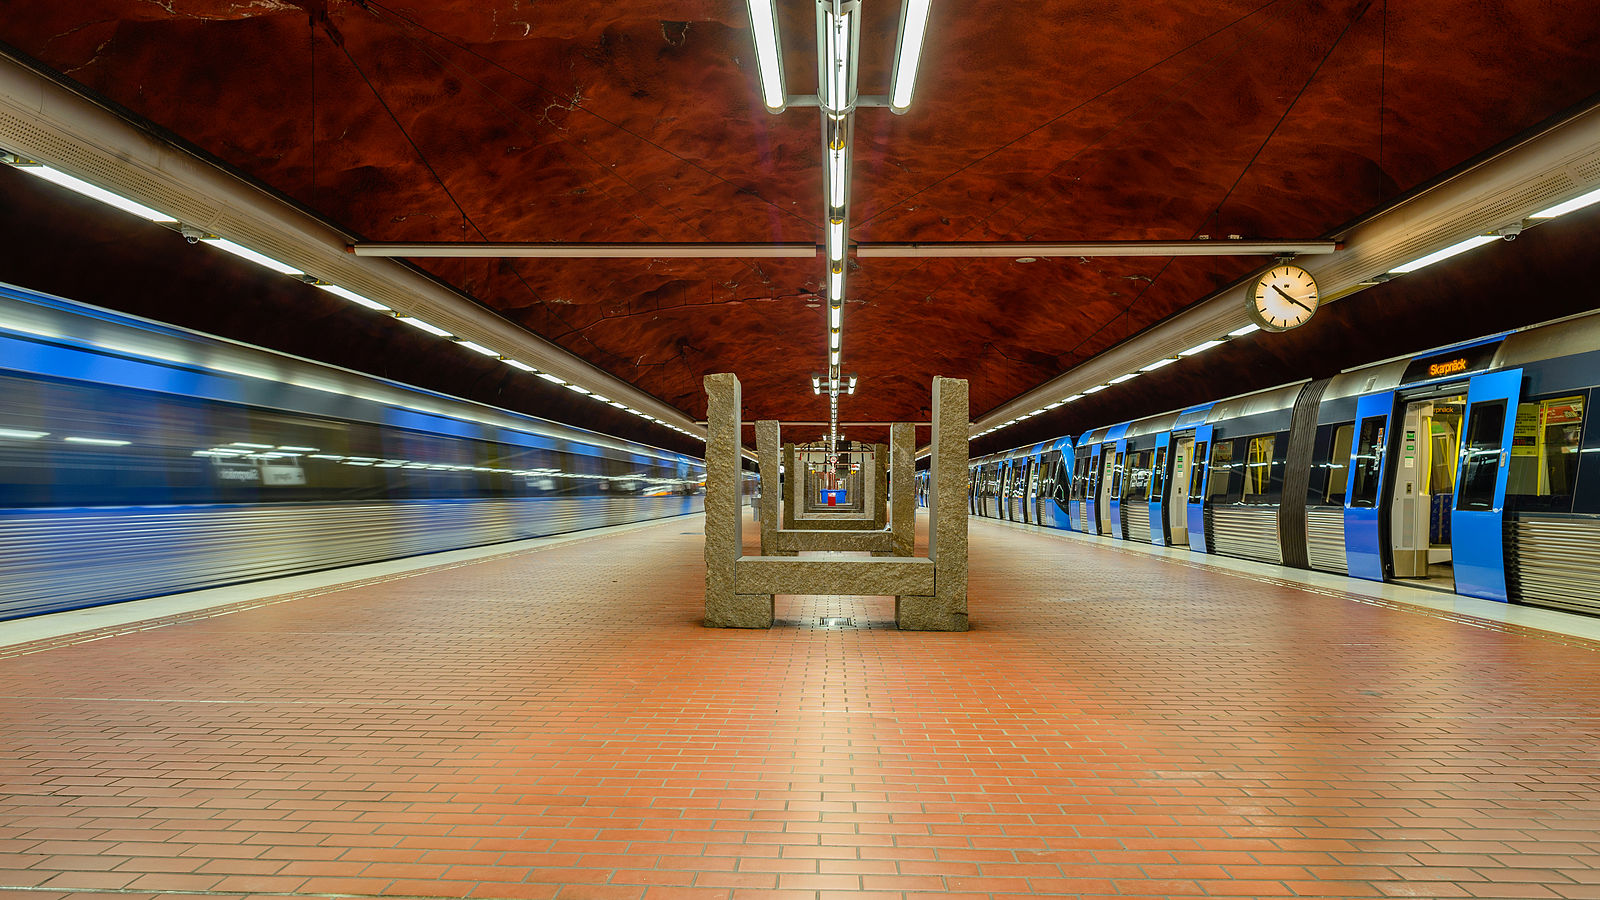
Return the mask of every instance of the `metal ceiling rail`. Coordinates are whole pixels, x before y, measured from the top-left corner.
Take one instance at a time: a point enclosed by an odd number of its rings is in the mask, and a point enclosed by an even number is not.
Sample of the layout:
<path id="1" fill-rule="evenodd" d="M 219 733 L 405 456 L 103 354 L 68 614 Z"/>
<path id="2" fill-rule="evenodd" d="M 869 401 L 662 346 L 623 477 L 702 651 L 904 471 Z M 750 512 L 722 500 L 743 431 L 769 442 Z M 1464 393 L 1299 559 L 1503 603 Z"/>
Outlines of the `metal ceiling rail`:
<path id="1" fill-rule="evenodd" d="M 362 242 L 350 245 L 350 252 L 359 257 L 462 258 L 646 259 L 685 258 L 710 259 L 783 258 L 815 259 L 821 250 L 816 244 L 780 243 L 599 243 L 441 242 L 400 243 Z"/>
<path id="2" fill-rule="evenodd" d="M 1271 256 L 1329 254 L 1342 248 L 1336 241 L 1256 240 L 1231 240 L 1149 241 L 1097 241 L 1066 243 L 1034 242 L 985 242 L 861 243 L 856 246 L 856 255 L 861 258 L 971 258 L 1112 257 L 1177 257 L 1267 255 Z"/>
<path id="3" fill-rule="evenodd" d="M 1290 256 L 1329 254 L 1341 249 L 1341 243 L 1329 240 L 1246 240 L 1040 242 L 975 242 L 861 243 L 854 245 L 857 258 L 990 258 L 1123 257 Z M 686 259 L 815 258 L 823 251 L 820 245 L 796 243 L 654 243 L 636 242 L 594 243 L 510 242 L 418 242 L 414 243 L 360 242 L 351 244 L 348 250 L 358 257 L 451 258 L 640 259 Z"/>

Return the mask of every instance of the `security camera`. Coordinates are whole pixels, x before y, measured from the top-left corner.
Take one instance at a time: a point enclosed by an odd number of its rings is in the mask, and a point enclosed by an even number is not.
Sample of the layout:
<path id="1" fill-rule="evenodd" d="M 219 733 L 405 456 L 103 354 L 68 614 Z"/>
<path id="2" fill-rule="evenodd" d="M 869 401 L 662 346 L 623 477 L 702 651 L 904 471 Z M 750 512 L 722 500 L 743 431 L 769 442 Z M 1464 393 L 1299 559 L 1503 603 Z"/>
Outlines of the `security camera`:
<path id="1" fill-rule="evenodd" d="M 1496 232 L 1504 241 L 1513 241 L 1519 236 L 1523 229 L 1521 222 L 1515 224 L 1509 225 L 1496 230 Z"/>
<path id="2" fill-rule="evenodd" d="M 180 232 L 188 244 L 195 244 L 207 237 L 207 233 L 203 230 L 192 226 L 184 225 L 180 227 Z"/>

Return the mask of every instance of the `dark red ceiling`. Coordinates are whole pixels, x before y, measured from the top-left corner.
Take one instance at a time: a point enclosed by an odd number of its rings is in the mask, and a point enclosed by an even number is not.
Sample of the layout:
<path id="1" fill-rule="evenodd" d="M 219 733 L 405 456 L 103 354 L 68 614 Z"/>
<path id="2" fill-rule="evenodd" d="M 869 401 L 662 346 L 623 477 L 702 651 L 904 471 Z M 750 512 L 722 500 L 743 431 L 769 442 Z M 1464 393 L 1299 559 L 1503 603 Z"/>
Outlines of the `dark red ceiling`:
<path id="1" fill-rule="evenodd" d="M 803 108 L 772 117 L 759 106 L 744 2 L 457 0 L 425 4 L 214 0 L 13 0 L 0 24 L 2 41 L 371 241 L 820 241 L 821 191 L 817 113 Z M 1444 0 L 1071 3 L 936 2 L 915 105 L 907 117 L 872 108 L 858 112 L 852 238 L 871 241 L 1185 239 L 1200 235 L 1301 238 L 1322 235 L 1600 92 L 1600 18 L 1589 1 L 1464 5 Z M 843 367 L 860 375 L 864 393 L 840 400 L 846 421 L 920 418 L 933 374 L 972 378 L 975 417 L 1254 270 L 1257 259 L 1166 260 L 865 260 L 851 269 Z M 748 418 L 825 419 L 826 399 L 811 396 L 807 375 L 825 367 L 820 261 L 425 261 L 422 266 L 505 316 L 695 416 L 703 414 L 701 375 L 734 370 L 744 382 Z M 862 91 L 885 90 L 898 2 L 864 0 Z M 814 90 L 812 3 L 784 0 L 782 24 L 790 92 Z M 255 342 L 369 367 L 359 348 L 306 346 L 295 315 L 235 324 Z M 1336 303 L 1324 314 L 1340 340 L 1365 339 Z M 317 315 L 350 318 L 343 331 L 390 327 L 336 308 Z M 183 324 L 193 301 L 173 297 L 162 314 Z M 1267 381 L 1299 377 L 1291 357 Z"/>

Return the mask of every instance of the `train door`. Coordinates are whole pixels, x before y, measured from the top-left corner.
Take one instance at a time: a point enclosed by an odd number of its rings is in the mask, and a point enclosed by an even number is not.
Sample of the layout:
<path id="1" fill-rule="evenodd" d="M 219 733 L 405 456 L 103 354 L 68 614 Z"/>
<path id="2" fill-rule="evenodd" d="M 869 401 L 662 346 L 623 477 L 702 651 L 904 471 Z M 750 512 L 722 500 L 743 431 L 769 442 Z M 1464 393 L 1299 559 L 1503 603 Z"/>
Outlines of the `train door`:
<path id="1" fill-rule="evenodd" d="M 1451 519 L 1454 545 L 1460 550 L 1455 566 L 1455 589 L 1460 594 L 1503 602 L 1508 600 L 1504 562 L 1503 513 L 1522 376 L 1521 368 L 1473 376 L 1469 385 L 1457 485 Z"/>
<path id="2" fill-rule="evenodd" d="M 1090 463 L 1090 451 L 1088 447 L 1080 445 L 1074 448 L 1072 459 L 1072 482 L 1068 508 L 1070 528 L 1081 533 L 1088 533 L 1089 504 L 1086 500 L 1088 475 Z"/>
<path id="3" fill-rule="evenodd" d="M 1393 482 L 1389 489 L 1388 515 L 1391 574 L 1398 579 L 1407 579 L 1448 590 L 1454 590 L 1451 510 L 1454 497 L 1463 410 L 1467 399 L 1461 385 L 1425 396 L 1403 396 Z"/>
<path id="4" fill-rule="evenodd" d="M 1101 534 L 1101 523 L 1104 518 L 1100 505 L 1101 485 L 1103 473 L 1104 445 L 1096 444 L 1090 448 L 1089 463 L 1089 474 L 1083 503 L 1086 514 L 1086 523 L 1085 532 L 1091 534 Z"/>
<path id="5" fill-rule="evenodd" d="M 1040 520 L 1037 501 L 1039 493 L 1039 469 L 1038 456 L 1028 458 L 1026 465 L 1026 472 L 1023 495 L 1023 513 L 1024 521 L 1033 524 L 1038 524 Z"/>
<path id="6" fill-rule="evenodd" d="M 1150 477 L 1148 498 L 1149 508 L 1150 538 L 1155 546 L 1166 546 L 1168 542 L 1165 512 L 1167 505 L 1166 497 L 1168 481 L 1167 475 L 1169 455 L 1170 433 L 1164 432 L 1157 435 Z"/>
<path id="7" fill-rule="evenodd" d="M 1195 441 L 1192 435 L 1178 439 L 1174 444 L 1169 482 L 1171 487 L 1167 518 L 1171 544 L 1180 547 L 1188 544 L 1187 514 L 1187 502 L 1189 495 L 1190 468 L 1194 452 Z"/>
<path id="8" fill-rule="evenodd" d="M 1193 439 L 1193 458 L 1189 464 L 1190 477 L 1188 483 L 1188 494 L 1185 513 L 1188 542 L 1191 549 L 1197 552 L 1208 553 L 1209 549 L 1205 534 L 1204 517 L 1204 506 L 1208 475 L 1208 454 L 1214 426 L 1203 425 L 1197 427 Z"/>
<path id="9" fill-rule="evenodd" d="M 1100 465 L 1099 492 L 1096 500 L 1097 518 L 1097 534 L 1112 534 L 1114 529 L 1120 533 L 1120 526 L 1112 517 L 1112 498 L 1115 490 L 1119 487 L 1116 476 L 1120 468 L 1120 456 L 1115 449 L 1115 445 L 1103 445 L 1100 454 Z"/>
<path id="10" fill-rule="evenodd" d="M 1111 482 L 1112 486 L 1109 505 L 1109 534 L 1122 540 L 1127 537 L 1124 526 L 1125 520 L 1122 509 L 1123 500 L 1130 474 L 1127 470 L 1131 464 L 1130 456 L 1127 451 L 1127 440 L 1123 439 L 1116 442 Z"/>
<path id="11" fill-rule="evenodd" d="M 1353 434 L 1344 510 L 1346 553 L 1349 575 L 1382 582 L 1385 577 L 1385 525 L 1381 510 L 1392 415 L 1395 404 L 1395 392 L 1387 391 L 1358 397 L 1356 424 Z"/>

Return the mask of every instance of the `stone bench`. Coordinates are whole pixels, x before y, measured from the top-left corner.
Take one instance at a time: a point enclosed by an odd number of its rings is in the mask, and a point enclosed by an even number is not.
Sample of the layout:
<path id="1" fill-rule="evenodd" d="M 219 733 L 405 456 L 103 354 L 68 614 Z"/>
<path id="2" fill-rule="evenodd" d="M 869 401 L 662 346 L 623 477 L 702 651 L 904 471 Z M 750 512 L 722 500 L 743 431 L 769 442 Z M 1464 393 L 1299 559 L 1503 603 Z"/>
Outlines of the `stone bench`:
<path id="1" fill-rule="evenodd" d="M 825 559 L 760 556 L 738 558 L 735 563 L 734 593 L 744 595 L 803 594 L 931 596 L 935 594 L 935 563 L 927 558 L 893 557 Z"/>

